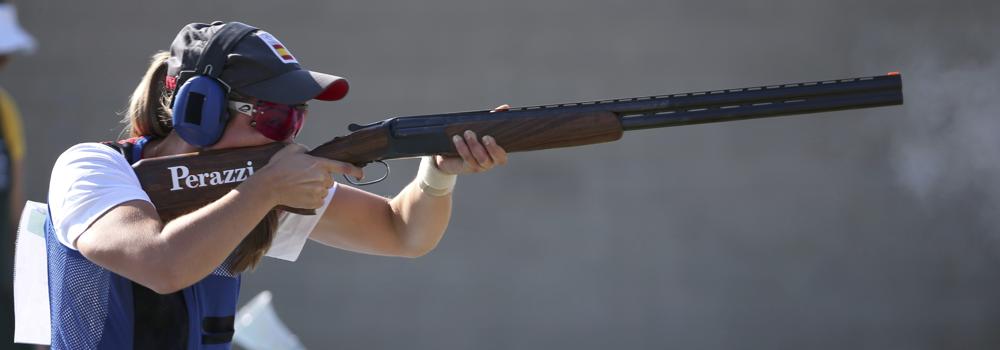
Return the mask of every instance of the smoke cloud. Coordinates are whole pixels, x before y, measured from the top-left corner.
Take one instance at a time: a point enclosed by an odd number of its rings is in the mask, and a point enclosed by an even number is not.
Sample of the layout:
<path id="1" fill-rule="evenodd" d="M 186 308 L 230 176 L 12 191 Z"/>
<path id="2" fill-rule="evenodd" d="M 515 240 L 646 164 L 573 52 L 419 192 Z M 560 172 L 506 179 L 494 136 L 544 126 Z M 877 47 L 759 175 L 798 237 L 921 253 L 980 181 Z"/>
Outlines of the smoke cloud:
<path id="1" fill-rule="evenodd" d="M 1000 61 L 996 52 L 969 56 L 956 60 L 953 53 L 949 53 L 952 59 L 946 59 L 941 52 L 924 52 L 912 50 L 914 59 L 904 74 L 906 120 L 896 128 L 893 137 L 893 165 L 899 181 L 924 208 L 932 211 L 962 204 L 981 220 L 980 225 L 989 235 L 989 239 L 1000 250 L 1000 193 L 1000 80 Z M 966 47 L 967 50 L 982 52 L 988 44 L 984 41 L 977 47 Z"/>

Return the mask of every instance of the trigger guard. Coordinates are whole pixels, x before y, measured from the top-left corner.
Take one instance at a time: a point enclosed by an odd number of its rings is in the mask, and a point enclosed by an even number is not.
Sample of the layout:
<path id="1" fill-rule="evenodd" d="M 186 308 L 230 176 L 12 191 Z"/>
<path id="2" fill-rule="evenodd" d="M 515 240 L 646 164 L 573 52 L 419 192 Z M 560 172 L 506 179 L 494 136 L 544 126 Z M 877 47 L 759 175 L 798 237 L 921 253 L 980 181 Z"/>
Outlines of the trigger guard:
<path id="1" fill-rule="evenodd" d="M 377 160 L 376 162 L 382 164 L 386 170 L 384 175 L 380 178 L 372 181 L 360 182 L 354 180 L 349 177 L 345 174 L 342 174 L 342 176 L 346 181 L 352 185 L 359 186 L 364 186 L 373 184 L 378 183 L 388 178 L 390 173 L 390 168 L 387 163 L 381 160 Z"/>

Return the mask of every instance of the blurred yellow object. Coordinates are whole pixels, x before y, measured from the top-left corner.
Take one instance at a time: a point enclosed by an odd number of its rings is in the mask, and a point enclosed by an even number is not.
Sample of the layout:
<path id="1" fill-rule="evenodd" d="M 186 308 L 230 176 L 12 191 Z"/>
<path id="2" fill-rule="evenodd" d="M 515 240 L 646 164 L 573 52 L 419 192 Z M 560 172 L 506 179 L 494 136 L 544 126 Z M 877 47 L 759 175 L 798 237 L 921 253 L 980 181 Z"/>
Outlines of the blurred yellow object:
<path id="1" fill-rule="evenodd" d="M 0 88 L 0 124 L 0 130 L 2 130 L 2 136 L 0 136 L 6 145 L 11 160 L 19 160 L 23 159 L 25 148 L 21 118 L 18 108 L 10 96 L 5 89 Z"/>

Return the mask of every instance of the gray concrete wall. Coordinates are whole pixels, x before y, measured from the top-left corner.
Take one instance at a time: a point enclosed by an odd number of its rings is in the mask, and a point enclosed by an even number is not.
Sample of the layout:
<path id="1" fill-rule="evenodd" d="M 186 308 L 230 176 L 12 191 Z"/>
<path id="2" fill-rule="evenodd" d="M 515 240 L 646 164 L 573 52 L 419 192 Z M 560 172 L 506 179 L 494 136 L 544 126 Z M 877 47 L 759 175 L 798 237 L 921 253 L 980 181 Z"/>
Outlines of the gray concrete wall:
<path id="1" fill-rule="evenodd" d="M 344 103 L 314 104 L 302 142 L 314 146 L 345 131 L 348 122 L 372 122 L 386 117 L 487 108 L 503 103 L 528 105 L 681 92 L 904 72 L 907 106 L 635 132 L 617 143 L 513 155 L 509 167 L 459 179 L 453 220 L 447 236 L 433 253 L 415 260 L 365 256 L 309 244 L 298 262 L 269 261 L 244 279 L 243 300 L 271 289 L 279 314 L 310 348 L 515 349 L 681 348 L 686 349 L 985 349 L 1000 346 L 1000 237 L 996 217 L 998 206 L 998 48 L 1000 7 L 989 1 L 754 1 L 510 1 L 80 2 L 36 0 L 19 2 L 22 24 L 40 39 L 40 52 L 15 59 L 0 76 L 22 107 L 29 140 L 28 195 L 44 201 L 51 164 L 62 150 L 78 142 L 115 138 L 119 113 L 154 50 L 166 49 L 179 27 L 191 21 L 240 20 L 274 32 L 308 68 L 350 77 L 353 91 Z M 412 177 L 415 162 L 400 161 L 389 181 L 368 189 L 392 196 Z"/>

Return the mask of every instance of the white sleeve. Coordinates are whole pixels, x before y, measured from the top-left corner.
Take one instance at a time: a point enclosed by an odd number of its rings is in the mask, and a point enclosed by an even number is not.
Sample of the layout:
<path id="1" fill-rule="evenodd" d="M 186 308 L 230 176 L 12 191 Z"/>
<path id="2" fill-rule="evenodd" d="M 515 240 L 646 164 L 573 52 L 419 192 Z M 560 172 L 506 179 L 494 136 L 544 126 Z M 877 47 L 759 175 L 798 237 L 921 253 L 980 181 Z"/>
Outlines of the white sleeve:
<path id="1" fill-rule="evenodd" d="M 289 261 L 296 261 L 311 233 L 319 222 L 325 212 L 339 185 L 336 183 L 330 189 L 325 199 L 324 205 L 316 210 L 316 215 L 302 215 L 284 212 L 279 217 L 279 221 L 277 231 L 266 256 Z"/>
<path id="2" fill-rule="evenodd" d="M 113 207 L 130 200 L 142 200 L 150 202 L 148 195 L 144 192 L 131 166 L 119 152 L 112 148 L 99 143 L 83 143 L 71 147 L 58 158 L 53 168 L 49 184 L 48 203 L 56 236 L 61 243 L 74 250 L 78 237 L 98 218 Z"/>

